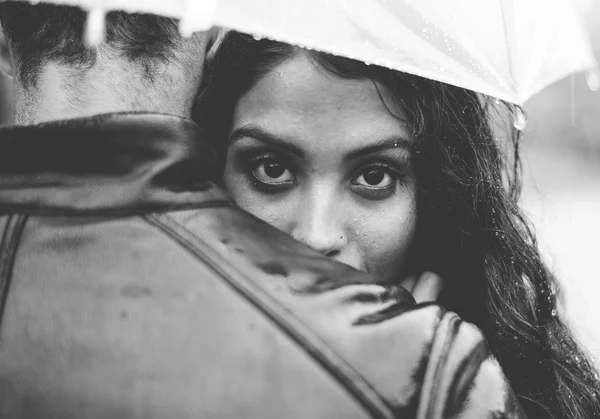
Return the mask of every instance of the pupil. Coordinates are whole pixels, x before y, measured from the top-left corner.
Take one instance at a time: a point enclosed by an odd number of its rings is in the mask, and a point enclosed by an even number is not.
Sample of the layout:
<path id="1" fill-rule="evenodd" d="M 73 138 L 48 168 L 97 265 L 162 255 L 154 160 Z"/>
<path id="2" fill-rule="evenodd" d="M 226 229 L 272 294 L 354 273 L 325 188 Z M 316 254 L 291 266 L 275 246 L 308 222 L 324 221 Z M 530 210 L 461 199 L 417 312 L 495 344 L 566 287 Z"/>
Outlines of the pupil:
<path id="1" fill-rule="evenodd" d="M 364 174 L 364 178 L 367 184 L 374 186 L 379 184 L 383 181 L 385 173 L 382 170 L 378 169 L 373 169 L 371 170 L 370 170 Z"/>
<path id="2" fill-rule="evenodd" d="M 283 175 L 285 171 L 285 170 L 284 166 L 278 163 L 265 163 L 264 169 L 267 176 L 271 177 L 272 178 L 277 178 Z"/>

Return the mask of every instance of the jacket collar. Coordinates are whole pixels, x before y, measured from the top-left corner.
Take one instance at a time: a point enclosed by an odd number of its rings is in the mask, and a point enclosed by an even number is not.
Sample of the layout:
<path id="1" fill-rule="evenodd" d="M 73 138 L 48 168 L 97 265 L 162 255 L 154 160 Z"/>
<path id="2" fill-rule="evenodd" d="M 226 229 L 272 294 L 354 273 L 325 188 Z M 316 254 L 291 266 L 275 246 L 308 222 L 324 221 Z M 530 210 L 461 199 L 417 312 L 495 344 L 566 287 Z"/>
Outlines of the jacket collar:
<path id="1" fill-rule="evenodd" d="M 47 123 L 33 126 L 19 126 L 0 129 L 0 211 L 55 215 L 78 214 L 87 215 L 145 213 L 228 203 L 227 195 L 210 182 L 218 177 L 217 159 L 214 151 L 207 142 L 200 128 L 190 120 L 161 114 L 119 113 Z"/>

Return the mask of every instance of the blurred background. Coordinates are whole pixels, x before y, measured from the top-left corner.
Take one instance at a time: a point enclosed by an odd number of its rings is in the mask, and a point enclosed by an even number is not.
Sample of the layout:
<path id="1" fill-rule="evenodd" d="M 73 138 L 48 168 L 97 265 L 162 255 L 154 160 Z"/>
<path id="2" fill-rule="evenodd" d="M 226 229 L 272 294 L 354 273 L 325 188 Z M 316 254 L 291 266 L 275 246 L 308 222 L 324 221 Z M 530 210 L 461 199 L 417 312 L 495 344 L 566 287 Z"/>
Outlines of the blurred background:
<path id="1" fill-rule="evenodd" d="M 585 75 L 579 74 L 561 81 L 535 96 L 524 105 L 530 119 L 523 140 L 525 189 L 522 204 L 536 228 L 541 249 L 563 286 L 564 294 L 564 309 L 570 322 L 596 359 L 596 364 L 600 366 L 600 253 L 600 155 L 600 92 L 591 92 L 587 85 Z M 588 11 L 585 15 L 596 55 L 600 61 L 600 0 L 578 0 L 586 3 Z"/>
<path id="2" fill-rule="evenodd" d="M 550 87 L 526 103 L 525 109 L 529 116 L 529 122 L 524 133 L 523 149 L 525 186 L 522 205 L 536 228 L 542 252 L 562 283 L 564 292 L 564 311 L 579 337 L 600 364 L 600 244 L 600 146 L 600 92 L 589 91 L 584 75 L 580 74 L 566 79 Z M 586 19 L 597 56 L 600 60 L 600 0 L 575 0 L 587 8 Z M 9 80 L 0 76 L 0 125 L 9 123 L 12 117 L 10 108 L 11 92 Z"/>

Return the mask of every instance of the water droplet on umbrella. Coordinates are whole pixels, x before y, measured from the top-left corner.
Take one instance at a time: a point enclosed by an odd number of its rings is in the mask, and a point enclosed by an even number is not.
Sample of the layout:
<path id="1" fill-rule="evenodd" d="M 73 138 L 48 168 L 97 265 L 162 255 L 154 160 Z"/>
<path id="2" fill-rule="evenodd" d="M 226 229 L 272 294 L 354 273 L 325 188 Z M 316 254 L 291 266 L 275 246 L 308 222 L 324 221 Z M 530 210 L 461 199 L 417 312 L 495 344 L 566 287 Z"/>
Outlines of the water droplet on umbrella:
<path id="1" fill-rule="evenodd" d="M 99 8 L 95 8 L 88 13 L 85 30 L 85 41 L 87 46 L 92 48 L 101 44 L 105 41 L 106 31 L 106 10 Z"/>
<path id="2" fill-rule="evenodd" d="M 184 37 L 188 37 L 192 36 L 194 32 L 207 30 L 211 28 L 214 21 L 214 17 L 217 6 L 218 0 L 205 0 L 201 1 L 191 0 L 185 0 L 185 11 L 179 25 L 179 32 Z"/>
<path id="3" fill-rule="evenodd" d="M 591 70 L 586 73 L 586 79 L 589 89 L 595 92 L 600 90 L 600 69 L 594 69 L 596 70 Z"/>
<path id="4" fill-rule="evenodd" d="M 516 129 L 520 131 L 524 129 L 526 127 L 527 123 L 527 119 L 523 111 L 519 106 L 518 108 L 516 108 L 514 117 L 513 124 Z"/>
<path id="5" fill-rule="evenodd" d="M 551 313 L 553 317 L 557 316 L 557 311 L 556 309 L 552 309 L 552 312 Z"/>

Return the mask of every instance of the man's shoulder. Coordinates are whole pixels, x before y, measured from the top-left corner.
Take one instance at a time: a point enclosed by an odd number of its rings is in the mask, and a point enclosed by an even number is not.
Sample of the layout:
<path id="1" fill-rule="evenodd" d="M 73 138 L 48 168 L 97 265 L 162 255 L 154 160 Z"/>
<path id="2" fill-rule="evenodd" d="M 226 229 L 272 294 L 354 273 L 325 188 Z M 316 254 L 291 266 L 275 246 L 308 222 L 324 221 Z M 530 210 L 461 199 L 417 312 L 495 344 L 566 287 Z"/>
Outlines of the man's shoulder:
<path id="1" fill-rule="evenodd" d="M 333 396 L 350 410 L 349 396 L 376 417 L 415 417 L 426 406 L 463 406 L 473 381 L 505 383 L 501 374 L 480 373 L 480 367 L 488 358 L 487 349 L 477 352 L 483 340 L 481 332 L 436 305 L 417 305 L 404 288 L 377 284 L 374 278 L 321 256 L 250 215 L 229 206 L 122 218 L 63 218 L 31 217 L 26 224 L 10 222 L 23 236 L 16 257 L 11 261 L 12 282 L 2 326 L 3 348 L 0 352 L 0 377 L 9 377 L 42 397 L 50 387 L 66 390 L 72 377 L 80 377 L 85 397 L 117 397 L 109 391 L 127 383 L 141 371 L 153 380 L 144 389 L 149 410 L 174 397 L 197 394 L 207 377 L 231 377 L 214 383 L 210 391 L 188 406 L 192 409 L 209 406 L 223 410 L 222 397 L 226 397 L 232 412 L 247 403 L 234 394 L 239 390 L 279 400 L 292 382 L 299 401 L 302 394 L 324 408 Z M 37 365 L 37 369 L 19 368 L 2 369 L 2 365 Z M 267 374 L 285 381 L 283 386 L 262 379 Z M 127 407 L 132 393 L 124 393 L 118 397 Z M 237 388 L 227 384 L 243 369 L 245 376 L 235 380 Z M 56 367 L 66 378 L 58 383 L 54 378 Z M 423 400 L 427 394 L 443 395 L 437 400 Z M 465 363 L 474 354 L 480 355 L 473 364 Z M 284 397 L 278 407 L 288 409 Z M 296 402 L 299 416 L 304 405 Z M 315 388 L 323 389 L 316 400 Z"/>
<path id="2" fill-rule="evenodd" d="M 364 403 L 375 409 L 389 410 L 392 405 L 395 417 L 416 417 L 418 407 L 431 401 L 422 399 L 424 385 L 431 394 L 434 381 L 444 376 L 453 382 L 460 367 L 484 342 L 483 335 L 475 326 L 462 322 L 458 316 L 434 304 L 416 305 L 411 295 L 401 287 L 376 283 L 376 278 L 322 257 L 308 248 L 251 216 L 233 209 L 210 209 L 201 213 L 191 212 L 156 216 L 152 221 L 220 271 L 222 278 L 259 309 L 300 347 L 326 369 L 337 380 Z"/>

